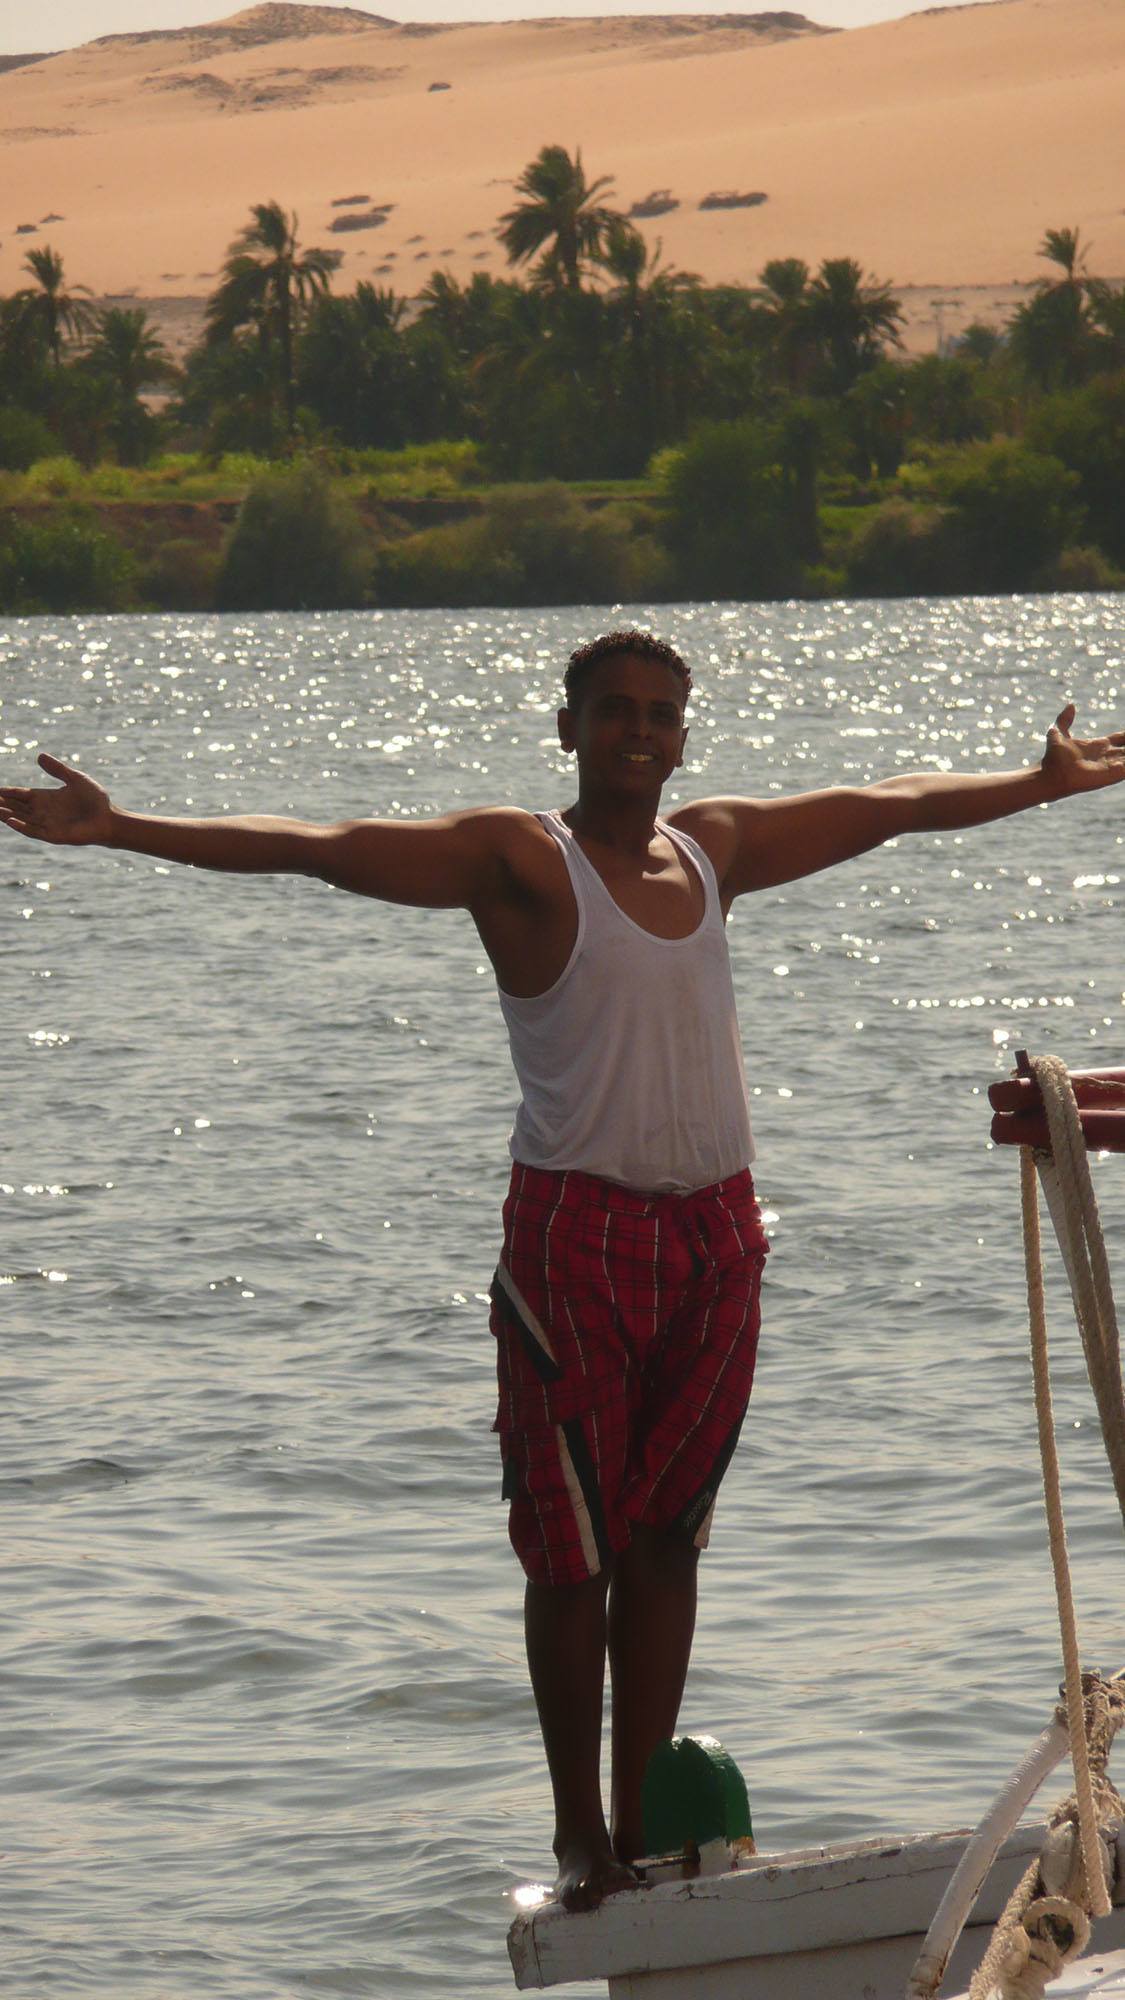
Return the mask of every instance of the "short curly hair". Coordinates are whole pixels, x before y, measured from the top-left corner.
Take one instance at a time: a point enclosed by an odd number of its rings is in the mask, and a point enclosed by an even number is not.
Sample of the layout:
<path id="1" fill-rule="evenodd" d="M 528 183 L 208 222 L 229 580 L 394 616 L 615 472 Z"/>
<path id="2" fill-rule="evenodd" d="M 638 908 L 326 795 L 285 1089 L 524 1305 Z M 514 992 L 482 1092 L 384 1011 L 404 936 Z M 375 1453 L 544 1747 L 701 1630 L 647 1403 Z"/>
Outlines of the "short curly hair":
<path id="1" fill-rule="evenodd" d="M 693 686 L 690 669 L 671 645 L 650 633 L 634 629 L 619 629 L 600 636 L 575 650 L 570 656 L 564 677 L 564 688 L 567 706 L 572 709 L 577 706 L 589 675 L 596 666 L 607 659 L 627 655 L 655 660 L 669 667 L 681 681 L 685 703 Z"/>

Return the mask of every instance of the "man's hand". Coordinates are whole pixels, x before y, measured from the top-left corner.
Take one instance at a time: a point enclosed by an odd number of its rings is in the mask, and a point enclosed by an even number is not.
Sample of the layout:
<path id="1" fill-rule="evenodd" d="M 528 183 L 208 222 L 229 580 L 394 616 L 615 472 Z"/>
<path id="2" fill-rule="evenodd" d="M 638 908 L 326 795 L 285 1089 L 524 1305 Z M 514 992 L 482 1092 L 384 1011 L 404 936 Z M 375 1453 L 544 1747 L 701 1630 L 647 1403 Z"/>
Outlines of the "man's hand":
<path id="1" fill-rule="evenodd" d="M 1125 731 L 1096 739 L 1076 739 L 1069 734 L 1077 712 L 1073 704 L 1068 704 L 1059 715 L 1054 726 L 1048 731 L 1047 748 L 1042 761 L 1043 773 L 1059 796 L 1103 787 L 1125 779 Z"/>
<path id="2" fill-rule="evenodd" d="M 104 844 L 110 841 L 113 817 L 107 792 L 86 774 L 65 765 L 45 752 L 38 757 L 39 766 L 50 776 L 61 780 L 61 789 L 37 789 L 0 786 L 0 822 L 26 837 L 54 844 Z"/>

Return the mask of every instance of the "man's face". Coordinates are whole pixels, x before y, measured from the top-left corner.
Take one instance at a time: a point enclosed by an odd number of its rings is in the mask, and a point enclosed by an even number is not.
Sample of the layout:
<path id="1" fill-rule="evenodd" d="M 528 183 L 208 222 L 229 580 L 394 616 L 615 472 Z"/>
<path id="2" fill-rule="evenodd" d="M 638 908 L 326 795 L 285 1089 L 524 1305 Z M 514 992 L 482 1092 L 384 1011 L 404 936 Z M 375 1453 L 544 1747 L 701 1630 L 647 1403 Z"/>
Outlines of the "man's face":
<path id="1" fill-rule="evenodd" d="M 602 661 L 588 674 L 575 708 L 559 710 L 558 725 L 561 747 L 576 754 L 580 776 L 628 793 L 658 791 L 682 762 L 687 733 L 683 720 L 684 700 L 682 684 L 677 673 L 663 662 L 625 653 Z"/>

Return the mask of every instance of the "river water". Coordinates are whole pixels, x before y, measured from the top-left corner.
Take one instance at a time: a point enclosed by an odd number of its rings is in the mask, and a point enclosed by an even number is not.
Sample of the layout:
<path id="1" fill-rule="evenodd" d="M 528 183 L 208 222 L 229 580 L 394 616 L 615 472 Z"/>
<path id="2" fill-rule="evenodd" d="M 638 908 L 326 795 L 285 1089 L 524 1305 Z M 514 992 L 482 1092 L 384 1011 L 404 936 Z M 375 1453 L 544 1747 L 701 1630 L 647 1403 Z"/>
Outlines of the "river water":
<path id="1" fill-rule="evenodd" d="M 486 1290 L 495 1254 L 514 1086 L 490 977 L 469 922 L 457 914 L 393 910 L 301 880 L 216 878 L 119 852 L 53 850 L 3 835 L 0 1487 L 6 1574 L 0 1643 L 0 1795 L 6 1886 L 0 1910 L 0 1987 L 15 2000 L 274 2000 L 294 1994 L 499 2000 L 511 1990 L 504 1945 L 513 1887 L 550 1869 L 548 1794 L 522 1657 L 520 1584 L 498 1496 Z M 1085 1065 L 1125 1059 L 1125 793 L 1107 792 L 958 836 L 913 838 L 735 908 L 731 937 L 772 1255 L 753 1417 L 720 1501 L 683 1724 L 718 1734 L 745 1768 L 763 1846 L 965 1824 L 1046 1718 L 1060 1673 L 1025 1350 L 1015 1157 L 989 1148 L 986 1090 L 1022 1044 Z M 552 732 L 561 661 L 607 614 L 585 611 L 42 619 L 0 626 L 4 781 L 23 782 L 43 746 L 101 778 L 122 804 L 163 812 L 416 816 L 464 803 L 566 804 L 572 785 Z M 883 604 L 634 608 L 688 653 L 699 684 L 679 796 L 788 791 L 918 768 L 1001 769 L 1032 759 L 1066 694 L 1090 734 L 1123 720 L 1125 668 L 1121 598 L 1048 597 Z M 1125 1662 L 1120 1529 L 1065 1298 L 1054 1281 L 1057 1417 L 1086 1661 Z M 1109 1160 L 1097 1173 L 1111 1250 L 1125 1235 L 1125 1166 Z"/>

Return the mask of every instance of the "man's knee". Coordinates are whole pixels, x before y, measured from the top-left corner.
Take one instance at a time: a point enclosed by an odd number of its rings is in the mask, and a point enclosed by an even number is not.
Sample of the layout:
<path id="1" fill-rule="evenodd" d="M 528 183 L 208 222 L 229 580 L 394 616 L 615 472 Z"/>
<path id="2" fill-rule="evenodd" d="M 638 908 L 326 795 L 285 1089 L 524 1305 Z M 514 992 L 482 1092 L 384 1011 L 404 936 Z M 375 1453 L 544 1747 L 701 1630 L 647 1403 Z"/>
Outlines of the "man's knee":
<path id="1" fill-rule="evenodd" d="M 633 1525 L 630 1545 L 617 1558 L 618 1566 L 628 1565 L 637 1569 L 645 1569 L 667 1575 L 690 1574 L 697 1569 L 700 1551 L 691 1536 L 678 1527 L 665 1527 L 639 1522 Z"/>
<path id="2" fill-rule="evenodd" d="M 562 1617 L 569 1615 L 581 1616 L 586 1606 L 596 1607 L 605 1596 L 612 1572 L 612 1563 L 604 1569 L 587 1578 L 575 1581 L 550 1582 L 528 1577 L 525 1582 L 525 1606 L 529 1616 Z"/>

